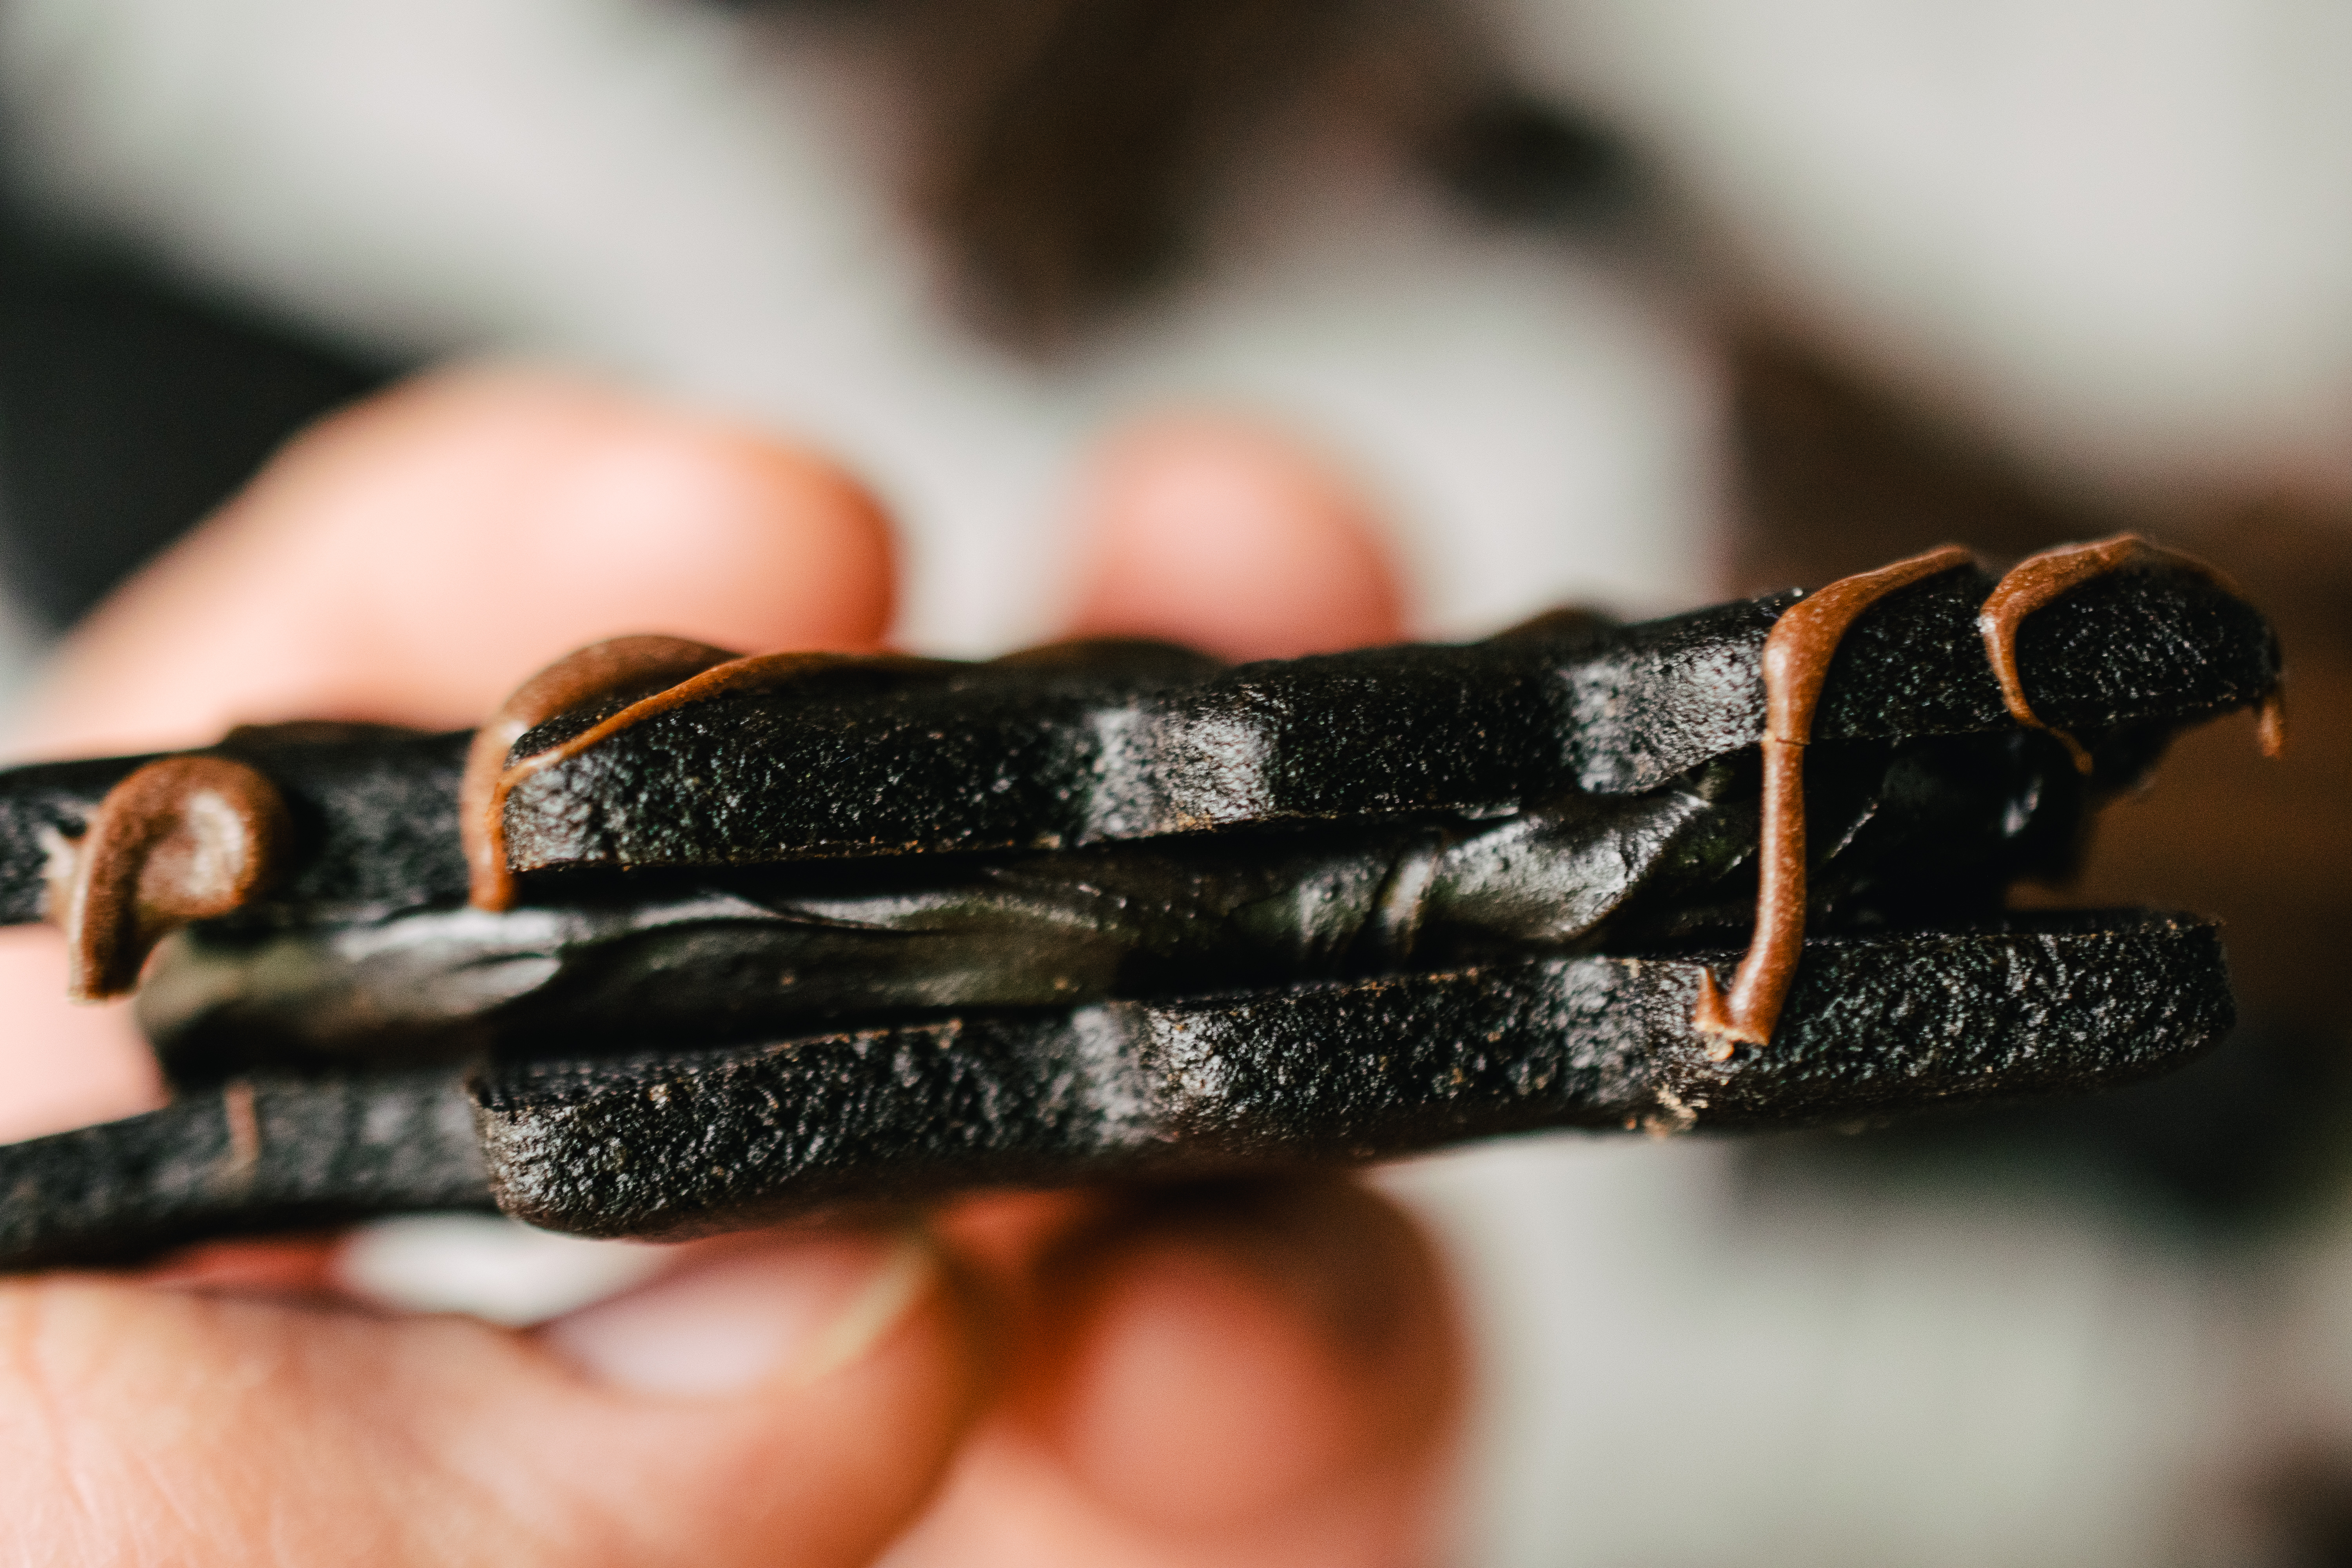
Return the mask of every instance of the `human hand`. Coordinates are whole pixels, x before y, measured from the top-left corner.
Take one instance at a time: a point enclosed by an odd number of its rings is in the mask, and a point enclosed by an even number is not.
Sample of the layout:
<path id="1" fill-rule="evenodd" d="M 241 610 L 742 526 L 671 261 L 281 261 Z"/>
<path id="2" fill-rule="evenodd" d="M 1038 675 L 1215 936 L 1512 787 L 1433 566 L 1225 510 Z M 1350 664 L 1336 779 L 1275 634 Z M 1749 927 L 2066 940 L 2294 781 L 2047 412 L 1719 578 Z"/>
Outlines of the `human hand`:
<path id="1" fill-rule="evenodd" d="M 794 1227 L 675 1247 L 656 1281 L 525 1334 L 462 1318 L 384 1315 L 331 1293 L 322 1242 L 219 1247 L 147 1275 L 58 1275 L 0 1283 L 0 1503 L 16 1556 L 58 1562 L 637 1564 L 649 1562 L 934 1564 L 1401 1564 L 1427 1561 L 1441 1505 L 1462 1357 L 1427 1243 L 1383 1200 L 1338 1181 L 971 1200 L 917 1233 Z M 533 668 L 599 636 L 657 629 L 738 648 L 874 647 L 889 622 L 893 559 L 874 503 L 831 464 L 742 433 L 547 379 L 479 374 L 429 379 L 359 408 L 299 440 L 223 515 L 122 591 L 70 640 L 26 720 L 26 747 L 56 755 L 207 743 L 231 722 L 342 716 L 455 728 L 478 719 Z M 1397 594 L 1347 489 L 1303 455 L 1239 426 L 1190 422 L 1139 433 L 1109 450 L 1089 491 L 1082 630 L 1178 636 L 1238 657 L 1395 637 Z M 0 989 L 14 1026 L 0 1050 L 0 1139 L 146 1110 L 161 1090 L 121 1007 L 68 1009 L 53 932 L 0 934 Z"/>

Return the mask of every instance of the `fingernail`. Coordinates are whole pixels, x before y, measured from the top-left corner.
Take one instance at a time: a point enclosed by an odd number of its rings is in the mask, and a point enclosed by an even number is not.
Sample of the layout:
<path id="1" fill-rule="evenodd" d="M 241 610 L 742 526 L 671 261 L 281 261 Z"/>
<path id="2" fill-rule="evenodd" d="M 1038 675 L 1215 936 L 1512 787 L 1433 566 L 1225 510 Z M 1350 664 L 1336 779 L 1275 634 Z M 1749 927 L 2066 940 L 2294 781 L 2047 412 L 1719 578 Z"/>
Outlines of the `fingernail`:
<path id="1" fill-rule="evenodd" d="M 542 1331 L 543 1343 L 597 1380 L 627 1391 L 655 1394 L 713 1396 L 739 1393 L 778 1377 L 806 1384 L 862 1360 L 927 1295 L 939 1278 L 938 1254 L 929 1237 L 919 1231 L 875 1235 L 792 1237 L 755 1253 L 694 1264 L 646 1288 L 560 1319 Z"/>

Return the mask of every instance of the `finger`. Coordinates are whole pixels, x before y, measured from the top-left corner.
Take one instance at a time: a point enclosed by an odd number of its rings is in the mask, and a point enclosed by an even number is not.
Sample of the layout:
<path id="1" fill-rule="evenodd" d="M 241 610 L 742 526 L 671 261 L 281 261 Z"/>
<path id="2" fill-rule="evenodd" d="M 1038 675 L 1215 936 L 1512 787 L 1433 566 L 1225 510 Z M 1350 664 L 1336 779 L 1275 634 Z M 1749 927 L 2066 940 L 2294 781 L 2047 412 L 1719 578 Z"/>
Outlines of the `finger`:
<path id="1" fill-rule="evenodd" d="M 147 1289 L 71 1275 L 0 1287 L 0 1457 L 15 1481 L 11 1539 L 27 1561 L 336 1563 L 408 1564 L 865 1563 L 898 1533 L 928 1495 L 976 1400 L 975 1362 L 955 1293 L 931 1246 L 917 1237 L 805 1234 L 749 1245 L 530 1337 L 457 1318 L 375 1319 L 353 1311 Z"/>
<path id="2" fill-rule="evenodd" d="M 552 376 L 478 371 L 425 378 L 340 415 L 293 443 L 221 514 L 131 582 L 66 642 L 19 727 L 20 752 L 63 756 L 207 744 L 236 722 L 341 716 L 448 728 L 474 722 L 536 668 L 582 644 L 622 632 L 663 631 L 740 648 L 872 646 L 887 627 L 892 595 L 891 538 L 873 498 L 831 462 L 719 422 Z M 11 1027 L 0 1036 L 0 1141 L 32 1136 L 153 1108 L 162 1085 L 121 1004 L 89 1009 L 65 1002 L 61 939 L 45 927 L 0 931 L 0 994 L 8 999 Z"/>
<path id="3" fill-rule="evenodd" d="M 538 667 L 590 640 L 629 632 L 667 632 L 744 649 L 871 647 L 887 627 L 893 584 L 889 531 L 872 496 L 832 462 L 714 420 L 552 376 L 476 370 L 426 378 L 352 409 L 295 441 L 228 509 L 131 582 L 69 638 L 26 720 L 26 745 L 50 754 L 209 742 L 229 722 L 340 715 L 448 727 L 473 722 Z"/>
<path id="4" fill-rule="evenodd" d="M 1013 1400 L 1018 1417 L 996 1422 L 967 1456 L 941 1504 L 896 1560 L 908 1568 L 936 1561 L 977 1565 L 1041 1560 L 1044 1541 L 1071 1560 L 1104 1564 L 1382 1564 L 1429 1561 L 1442 1518 L 1464 1366 L 1454 1315 L 1427 1243 L 1392 1205 L 1348 1183 L 1314 1182 L 1185 1188 L 1095 1211 L 1041 1261 L 1029 1282 L 1028 1342 Z"/>
<path id="5" fill-rule="evenodd" d="M 52 926 L 0 928 L 0 1002 L 7 1010 L 6 1028 L 0 1030 L 0 1144 L 48 1134 L 153 1110 L 164 1103 L 165 1092 L 156 1062 L 130 1018 L 127 1001 L 91 1005 L 70 1003 L 66 993 L 68 957 L 62 935 Z"/>
<path id="6" fill-rule="evenodd" d="M 1223 1526 L 1269 1515 L 1434 1432 L 1450 1407 L 1456 1369 L 1444 1297 L 1428 1247 L 1395 1207 L 1350 1183 L 1193 1186 L 1154 1196 L 1076 1237 L 1048 1265 L 1044 1283 L 1058 1320 L 1037 1418 L 1076 1471 L 1101 1498 L 1132 1517 L 1181 1529 Z"/>
<path id="7" fill-rule="evenodd" d="M 1109 442 L 1081 489 L 1078 516 L 1083 567 L 1074 629 L 1081 635 L 1144 635 L 1187 642 L 1233 658 L 1278 658 L 1395 640 L 1402 635 L 1403 598 L 1375 504 L 1341 469 L 1303 442 L 1270 427 L 1224 416 L 1170 417 L 1137 426 Z"/>

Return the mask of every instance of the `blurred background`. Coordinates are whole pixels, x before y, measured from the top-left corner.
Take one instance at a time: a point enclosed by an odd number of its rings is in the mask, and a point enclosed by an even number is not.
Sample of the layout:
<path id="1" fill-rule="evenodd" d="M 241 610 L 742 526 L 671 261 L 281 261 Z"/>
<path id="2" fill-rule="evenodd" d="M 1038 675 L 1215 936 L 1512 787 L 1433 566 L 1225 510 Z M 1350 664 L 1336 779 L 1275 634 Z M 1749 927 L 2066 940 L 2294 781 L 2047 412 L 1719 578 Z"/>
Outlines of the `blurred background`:
<path id="1" fill-rule="evenodd" d="M 2005 555 L 2130 526 L 2202 553 L 2236 575 L 2284 629 L 2296 723 L 2290 759 L 2263 765 L 2241 720 L 2185 739 L 2151 793 L 2109 813 L 2074 902 L 2153 901 L 2224 914 L 2245 1022 L 2223 1052 L 2179 1078 L 2099 1100 L 1862 1135 L 1731 1144 L 1543 1140 L 1420 1161 L 1383 1178 L 1439 1226 L 1470 1289 L 1486 1373 L 1459 1560 L 1476 1564 L 2352 1564 L 2352 1026 L 2332 994 L 2352 925 L 2352 10 L 2318 0 L 0 0 L 0 647 L 12 685 L 107 588 L 199 520 L 306 421 L 423 365 L 488 355 L 561 363 L 741 416 L 844 454 L 897 508 L 909 551 L 902 641 L 978 655 L 1045 635 L 1066 603 L 1063 486 L 1100 434 L 1153 408 L 1223 408 L 1279 420 L 1345 459 L 1385 502 L 1426 635 L 1475 635 L 1566 599 L 1640 614 L 1844 574 L 1952 538 Z"/>

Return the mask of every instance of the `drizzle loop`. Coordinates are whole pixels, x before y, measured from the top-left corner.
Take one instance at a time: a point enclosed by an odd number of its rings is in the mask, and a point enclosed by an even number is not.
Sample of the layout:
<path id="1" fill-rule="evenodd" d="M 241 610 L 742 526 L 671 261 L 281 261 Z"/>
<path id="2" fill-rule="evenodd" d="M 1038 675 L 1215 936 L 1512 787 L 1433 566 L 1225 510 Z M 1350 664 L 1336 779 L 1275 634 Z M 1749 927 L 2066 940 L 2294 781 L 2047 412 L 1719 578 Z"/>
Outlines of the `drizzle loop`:
<path id="1" fill-rule="evenodd" d="M 2079 772 L 2091 772 L 2091 754 L 2073 736 L 2044 722 L 2033 710 L 2023 690 L 2015 644 L 2024 619 L 2083 584 L 2130 568 L 2182 570 L 2202 576 L 2232 595 L 2242 597 L 2236 584 L 2216 568 L 2194 557 L 2156 545 L 2137 534 L 2124 533 L 2095 542 L 2054 547 L 2024 559 L 2004 575 L 1982 605 L 1977 621 L 1987 654 L 2011 715 L 2022 725 L 2050 732 L 2066 747 Z M 2283 685 L 2274 685 L 2260 703 L 2259 744 L 2264 755 L 2274 759 L 2284 753 L 2286 735 Z"/>
<path id="2" fill-rule="evenodd" d="M 48 913 L 68 936 L 68 994 L 76 1001 L 100 1001 L 134 989 L 145 957 L 165 935 L 193 921 L 226 915 L 254 898 L 280 868 L 292 838 L 289 818 L 276 785 L 254 768 L 223 757 L 197 754 L 160 759 L 133 771 L 103 796 L 80 838 L 60 844 L 52 864 Z"/>

